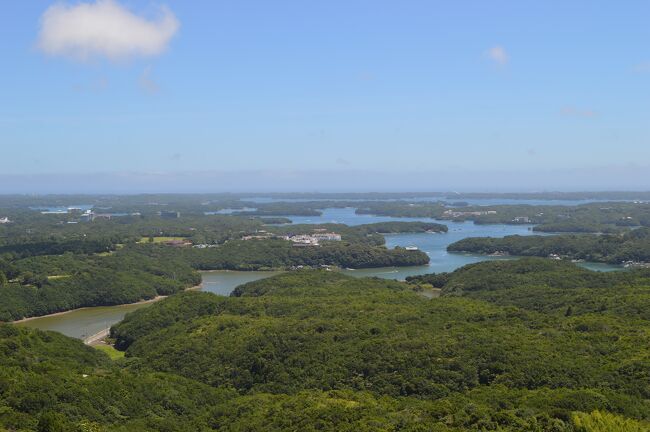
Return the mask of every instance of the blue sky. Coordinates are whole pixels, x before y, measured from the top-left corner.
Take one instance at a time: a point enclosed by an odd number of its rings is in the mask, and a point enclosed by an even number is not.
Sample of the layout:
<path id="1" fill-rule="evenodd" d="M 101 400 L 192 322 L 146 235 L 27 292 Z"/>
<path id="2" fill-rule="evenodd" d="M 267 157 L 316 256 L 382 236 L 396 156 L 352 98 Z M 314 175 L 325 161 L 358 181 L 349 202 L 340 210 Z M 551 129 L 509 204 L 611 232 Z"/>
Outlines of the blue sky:
<path id="1" fill-rule="evenodd" d="M 103 0 L 140 23 L 161 24 L 165 18 L 174 21 L 157 40 L 130 29 L 108 34 L 100 49 L 72 31 L 81 20 L 63 21 L 63 31 L 43 17 L 53 1 L 5 2 L 0 19 L 0 145 L 4 162 L 0 178 L 0 192 L 64 192 L 83 181 L 89 191 L 149 190 L 183 184 L 182 190 L 314 190 L 342 189 L 435 190 L 650 189 L 650 50 L 649 1 L 541 1 L 253 1 Z M 83 2 L 59 2 L 59 13 L 72 11 Z M 92 183 L 96 173 L 112 181 Z M 102 10 L 89 9 L 101 24 Z"/>

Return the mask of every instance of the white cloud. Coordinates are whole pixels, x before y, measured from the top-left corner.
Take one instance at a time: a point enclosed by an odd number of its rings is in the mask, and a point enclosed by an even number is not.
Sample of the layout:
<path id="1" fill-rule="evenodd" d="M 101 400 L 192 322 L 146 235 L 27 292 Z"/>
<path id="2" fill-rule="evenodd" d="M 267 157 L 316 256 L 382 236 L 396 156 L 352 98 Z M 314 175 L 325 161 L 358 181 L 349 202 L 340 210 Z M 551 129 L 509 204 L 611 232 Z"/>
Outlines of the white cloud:
<path id="1" fill-rule="evenodd" d="M 157 19 L 148 19 L 135 14 L 114 0 L 98 0 L 93 3 L 80 3 L 75 5 L 57 4 L 47 8 L 41 19 L 41 27 L 38 42 L 39 49 L 46 54 L 54 56 L 62 56 L 82 60 L 100 57 L 107 58 L 112 61 L 141 56 L 149 57 L 162 53 L 179 28 L 179 22 L 171 11 L 165 7 L 161 7 Z"/>
<path id="2" fill-rule="evenodd" d="M 505 49 L 501 46 L 496 45 L 490 48 L 485 52 L 485 56 L 496 64 L 500 66 L 505 66 L 509 61 L 509 56 Z"/>

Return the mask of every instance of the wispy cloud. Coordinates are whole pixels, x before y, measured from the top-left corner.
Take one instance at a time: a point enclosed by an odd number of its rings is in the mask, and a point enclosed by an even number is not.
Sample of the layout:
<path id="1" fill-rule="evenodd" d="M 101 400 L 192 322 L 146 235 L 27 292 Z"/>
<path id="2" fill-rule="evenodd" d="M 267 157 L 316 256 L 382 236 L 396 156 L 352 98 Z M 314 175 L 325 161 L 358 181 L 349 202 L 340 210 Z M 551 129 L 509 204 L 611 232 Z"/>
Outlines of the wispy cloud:
<path id="1" fill-rule="evenodd" d="M 593 110 L 589 109 L 581 109 L 569 106 L 566 106 L 561 109 L 560 113 L 565 116 L 572 117 L 582 117 L 589 118 L 597 116 L 597 112 Z"/>
<path id="2" fill-rule="evenodd" d="M 497 45 L 492 47 L 485 51 L 485 57 L 487 58 L 495 64 L 499 66 L 506 66 L 509 62 L 509 55 L 505 49 L 505 48 L 499 45 Z"/>
<path id="3" fill-rule="evenodd" d="M 650 61 L 646 61 L 648 62 L 643 62 L 636 65 L 633 69 L 634 72 L 641 73 L 650 73 Z"/>
<path id="4" fill-rule="evenodd" d="M 73 5 L 59 3 L 47 8 L 41 19 L 41 27 L 37 47 L 47 55 L 65 57 L 83 61 L 94 58 L 104 58 L 114 61 L 137 57 L 149 57 L 161 54 L 178 30 L 179 22 L 172 12 L 166 7 L 160 7 L 158 19 L 148 19 L 137 15 L 114 0 L 98 0 L 93 3 L 80 3 Z"/>
<path id="5" fill-rule="evenodd" d="M 147 66 L 139 78 L 139 85 L 141 89 L 145 92 L 149 94 L 157 94 L 160 90 L 160 86 L 152 76 L 152 68 Z"/>

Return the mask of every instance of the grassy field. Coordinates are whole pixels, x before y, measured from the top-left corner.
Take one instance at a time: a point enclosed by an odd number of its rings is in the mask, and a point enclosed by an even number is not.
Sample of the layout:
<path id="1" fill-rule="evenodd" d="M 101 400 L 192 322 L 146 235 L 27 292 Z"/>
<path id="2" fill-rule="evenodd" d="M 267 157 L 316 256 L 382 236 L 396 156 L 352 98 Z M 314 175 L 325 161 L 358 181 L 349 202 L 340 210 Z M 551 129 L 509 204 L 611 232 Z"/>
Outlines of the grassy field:
<path id="1" fill-rule="evenodd" d="M 50 275 L 46 277 L 48 278 L 46 279 L 50 280 L 54 280 L 63 279 L 71 277 L 71 275 Z"/>
<path id="2" fill-rule="evenodd" d="M 182 241 L 187 239 L 183 237 L 169 237 L 161 236 L 159 237 L 153 237 L 153 243 L 162 243 L 170 241 Z M 149 243 L 151 238 L 149 237 L 142 237 L 138 243 Z"/>
<path id="3" fill-rule="evenodd" d="M 116 350 L 113 346 L 101 344 L 102 345 L 97 345 L 93 347 L 96 349 L 104 352 L 113 360 L 115 360 L 123 358 L 125 353 L 121 351 Z"/>

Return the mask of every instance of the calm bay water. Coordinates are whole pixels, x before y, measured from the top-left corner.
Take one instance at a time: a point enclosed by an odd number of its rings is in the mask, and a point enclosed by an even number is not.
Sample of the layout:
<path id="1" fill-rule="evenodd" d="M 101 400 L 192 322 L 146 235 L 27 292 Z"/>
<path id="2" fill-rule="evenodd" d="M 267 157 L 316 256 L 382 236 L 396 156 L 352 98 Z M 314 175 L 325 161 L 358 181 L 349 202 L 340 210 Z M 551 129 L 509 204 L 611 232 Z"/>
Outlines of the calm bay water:
<path id="1" fill-rule="evenodd" d="M 279 274 L 281 272 L 257 271 L 250 271 L 246 272 L 242 271 L 212 271 L 208 272 L 202 272 L 202 280 L 201 291 L 209 292 L 220 295 L 227 296 L 239 285 Z"/>
<path id="2" fill-rule="evenodd" d="M 115 306 L 82 308 L 62 314 L 42 317 L 27 321 L 18 323 L 16 325 L 60 332 L 68 336 L 83 339 L 96 334 L 101 331 L 122 320 L 127 313 L 147 306 L 151 303 L 142 303 L 138 304 Z"/>
<path id="3" fill-rule="evenodd" d="M 446 224 L 449 228 L 448 233 L 414 233 L 386 235 L 386 246 L 390 248 L 397 246 L 415 246 L 429 255 L 431 261 L 429 265 L 403 268 L 391 267 L 384 268 L 349 270 L 342 270 L 346 274 L 357 277 L 377 277 L 402 280 L 408 276 L 430 273 L 449 272 L 467 264 L 493 259 L 513 259 L 506 257 L 489 257 L 477 255 L 447 253 L 446 246 L 465 237 L 501 237 L 509 235 L 533 235 L 532 225 L 476 225 L 471 222 L 438 221 L 426 218 L 397 218 L 369 215 L 356 215 L 353 208 L 333 208 L 324 210 L 323 214 L 317 217 L 287 216 L 296 224 L 340 223 L 352 226 L 370 223 L 392 221 L 415 221 L 436 222 Z M 84 338 L 97 333 L 122 320 L 127 313 L 149 304 L 86 308 L 59 315 L 40 318 L 16 324 L 48 330 L 54 330 L 72 337 Z M 229 295 L 235 287 L 241 284 L 271 276 L 279 272 L 257 272 L 216 271 L 202 273 L 203 279 L 201 290 L 221 295 Z M 599 271 L 621 270 L 621 267 L 595 263 L 579 263 L 584 267 Z"/>
<path id="4" fill-rule="evenodd" d="M 43 317 L 18 323 L 16 325 L 55 331 L 77 338 L 84 339 L 101 331 L 122 320 L 126 314 L 151 304 L 152 303 L 143 303 L 128 305 L 84 308 L 61 314 Z M 227 296 L 239 285 L 271 276 L 280 272 L 251 272 L 229 271 L 216 271 L 214 272 L 202 272 L 202 282 L 200 290 L 217 294 Z"/>

